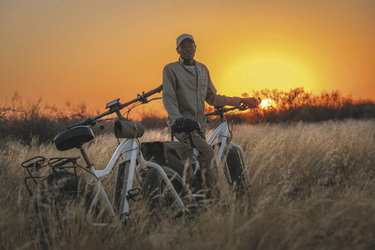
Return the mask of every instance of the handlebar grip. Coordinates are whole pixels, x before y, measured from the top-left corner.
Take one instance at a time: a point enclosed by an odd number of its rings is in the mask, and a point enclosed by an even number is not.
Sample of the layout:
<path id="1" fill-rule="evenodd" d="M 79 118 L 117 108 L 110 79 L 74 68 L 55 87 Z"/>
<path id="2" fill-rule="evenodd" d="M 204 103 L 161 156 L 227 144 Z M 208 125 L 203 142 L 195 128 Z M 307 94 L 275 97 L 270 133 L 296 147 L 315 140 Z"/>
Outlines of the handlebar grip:
<path id="1" fill-rule="evenodd" d="M 162 84 L 154 90 L 158 91 L 156 92 L 161 92 L 163 89 L 163 84 Z"/>
<path id="2" fill-rule="evenodd" d="M 162 91 L 163 87 L 162 83 L 160 86 L 148 92 L 143 94 L 142 96 L 146 98 L 154 94 Z"/>

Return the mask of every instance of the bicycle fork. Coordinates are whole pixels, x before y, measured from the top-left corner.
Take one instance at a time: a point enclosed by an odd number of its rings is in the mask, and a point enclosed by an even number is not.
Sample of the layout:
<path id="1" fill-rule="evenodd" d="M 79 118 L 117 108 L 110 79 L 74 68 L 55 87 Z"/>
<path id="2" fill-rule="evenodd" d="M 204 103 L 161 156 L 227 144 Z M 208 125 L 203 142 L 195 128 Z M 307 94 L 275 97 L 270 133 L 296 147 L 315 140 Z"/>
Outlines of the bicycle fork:
<path id="1" fill-rule="evenodd" d="M 145 160 L 142 154 L 137 154 L 137 150 L 133 150 L 131 153 L 130 160 L 127 160 L 127 157 L 125 157 L 125 161 L 120 164 L 119 171 L 119 177 L 116 185 L 116 189 L 123 187 L 120 193 L 117 192 L 120 190 L 116 190 L 115 195 L 115 200 L 118 205 L 121 214 L 129 214 L 130 210 L 129 205 L 129 200 L 128 198 L 132 196 L 130 192 L 131 192 L 133 184 L 136 161 L 142 168 L 151 167 L 156 169 L 169 190 L 179 206 L 180 206 L 183 212 L 187 212 L 187 209 L 177 193 L 171 182 L 160 165 Z M 116 196 L 116 192 L 118 193 Z"/>
<path id="2" fill-rule="evenodd" d="M 139 164 L 145 168 L 146 167 L 151 167 L 156 169 L 164 182 L 165 182 L 168 189 L 170 190 L 172 195 L 177 203 L 181 208 L 183 212 L 187 212 L 188 210 L 180 198 L 176 191 L 171 182 L 165 173 L 161 166 L 153 162 L 147 161 L 144 158 L 142 154 L 139 154 L 137 158 Z"/>

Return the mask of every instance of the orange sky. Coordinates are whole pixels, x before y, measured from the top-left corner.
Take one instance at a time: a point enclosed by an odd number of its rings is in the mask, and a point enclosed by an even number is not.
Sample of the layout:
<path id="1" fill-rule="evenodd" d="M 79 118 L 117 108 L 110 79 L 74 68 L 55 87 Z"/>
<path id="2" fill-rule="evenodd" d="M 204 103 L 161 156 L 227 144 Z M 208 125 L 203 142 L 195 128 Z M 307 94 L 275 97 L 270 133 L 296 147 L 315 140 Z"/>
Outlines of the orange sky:
<path id="1" fill-rule="evenodd" d="M 73 103 L 86 103 L 90 106 L 103 110 L 107 102 L 119 97 L 124 102 L 134 98 L 140 91 L 147 91 L 161 84 L 164 64 L 177 60 L 175 38 L 182 33 L 190 33 L 195 37 L 197 45 L 196 59 L 207 65 L 214 83 L 220 93 L 232 96 L 255 89 L 274 88 L 285 90 L 296 87 L 302 87 L 317 94 L 324 90 L 331 91 L 338 89 L 343 95 L 351 94 L 355 98 L 372 98 L 375 94 L 375 0 L 230 0 L 186 0 L 141 0 L 137 1 L 115 0 L 100 1 L 96 0 L 22 0 L 12 1 L 0 0 L 0 105 L 9 104 L 15 90 L 26 99 L 37 100 L 40 96 L 48 105 L 56 105 L 69 101 Z"/>

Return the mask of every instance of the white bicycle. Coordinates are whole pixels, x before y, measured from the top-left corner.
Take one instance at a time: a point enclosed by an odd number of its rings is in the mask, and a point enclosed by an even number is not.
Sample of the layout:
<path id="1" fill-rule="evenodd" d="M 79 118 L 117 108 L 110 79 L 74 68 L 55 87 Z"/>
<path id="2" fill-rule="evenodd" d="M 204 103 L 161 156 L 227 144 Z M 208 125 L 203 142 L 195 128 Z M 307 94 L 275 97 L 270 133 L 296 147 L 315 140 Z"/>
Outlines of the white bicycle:
<path id="1" fill-rule="evenodd" d="M 79 157 L 60 157 L 48 158 L 37 156 L 25 161 L 21 165 L 27 170 L 28 175 L 25 179 L 25 183 L 30 195 L 33 195 L 30 186 L 30 182 L 37 184 L 39 191 L 37 199 L 41 208 L 39 203 L 62 207 L 64 211 L 62 215 L 66 220 L 70 215 L 72 209 L 64 210 L 68 207 L 73 208 L 84 202 L 83 208 L 86 222 L 96 225 L 107 225 L 115 220 L 124 222 L 131 212 L 129 200 L 137 201 L 145 197 L 153 204 L 157 204 L 164 215 L 181 214 L 188 212 L 188 205 L 195 202 L 189 189 L 178 174 L 170 168 L 145 159 L 140 149 L 140 144 L 137 138 L 143 136 L 143 127 L 141 123 L 126 120 L 120 112 L 123 108 L 133 105 L 128 111 L 137 106 L 153 101 L 146 98 L 162 90 L 162 86 L 147 93 L 140 95 L 134 100 L 121 104 L 118 99 L 107 104 L 105 108 L 109 110 L 95 117 L 87 119 L 80 123 L 73 126 L 62 132 L 55 137 L 55 144 L 58 150 L 63 151 L 75 148 L 79 149 L 86 166 L 82 166 L 78 164 Z M 82 145 L 94 139 L 94 134 L 90 127 L 94 125 L 102 118 L 116 112 L 115 133 L 116 138 L 124 138 L 117 148 L 106 167 L 102 170 L 96 170 L 94 166 Z M 101 179 L 111 174 L 117 165 L 118 167 L 113 200 L 111 202 L 102 184 Z M 90 174 L 91 179 L 87 182 L 76 173 L 80 169 Z M 49 174 L 43 174 L 41 170 L 46 167 Z M 134 179 L 139 182 L 138 187 L 134 187 Z M 150 169 L 154 170 L 150 176 Z"/>
<path id="2" fill-rule="evenodd" d="M 232 142 L 232 133 L 225 118 L 225 114 L 229 112 L 244 111 L 250 108 L 257 108 L 244 105 L 230 108 L 222 107 L 215 108 L 213 112 L 206 114 L 206 117 L 215 116 L 219 116 L 221 122 L 208 140 L 208 144 L 212 146 L 215 152 L 215 158 L 217 167 L 224 172 L 227 182 L 231 186 L 238 196 L 248 190 L 251 184 L 243 150 L 240 146 Z M 181 128 L 177 128 L 172 125 L 172 139 L 175 132 L 186 132 L 190 138 L 190 145 L 182 142 L 151 142 L 147 143 L 149 148 L 163 147 L 163 150 L 147 150 L 155 152 L 148 155 L 153 155 L 159 164 L 165 164 L 170 168 L 177 172 L 181 176 L 183 176 L 197 201 L 201 201 L 207 198 L 205 192 L 202 192 L 202 179 L 199 162 L 199 153 L 195 148 L 192 141 L 190 133 L 196 129 L 200 130 L 199 124 L 193 120 L 185 119 L 185 126 Z M 169 156 L 170 160 L 161 159 L 156 156 L 165 150 L 170 151 L 163 154 Z M 257 99 L 258 103 L 260 103 L 260 99 Z M 171 144 L 173 146 L 165 146 Z"/>

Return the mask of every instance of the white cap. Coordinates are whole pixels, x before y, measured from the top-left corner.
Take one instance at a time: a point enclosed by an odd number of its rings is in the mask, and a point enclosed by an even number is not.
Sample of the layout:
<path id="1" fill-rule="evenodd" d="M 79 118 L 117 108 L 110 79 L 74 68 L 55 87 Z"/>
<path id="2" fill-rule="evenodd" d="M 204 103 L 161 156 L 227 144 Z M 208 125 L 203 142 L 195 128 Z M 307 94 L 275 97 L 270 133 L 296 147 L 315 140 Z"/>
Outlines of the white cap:
<path id="1" fill-rule="evenodd" d="M 184 39 L 189 39 L 191 40 L 195 43 L 193 36 L 188 34 L 183 34 L 179 36 L 176 41 L 177 47 L 179 46 Z"/>

